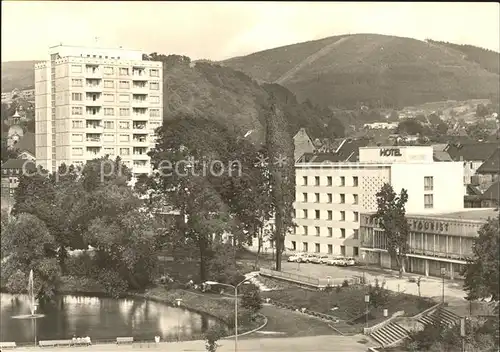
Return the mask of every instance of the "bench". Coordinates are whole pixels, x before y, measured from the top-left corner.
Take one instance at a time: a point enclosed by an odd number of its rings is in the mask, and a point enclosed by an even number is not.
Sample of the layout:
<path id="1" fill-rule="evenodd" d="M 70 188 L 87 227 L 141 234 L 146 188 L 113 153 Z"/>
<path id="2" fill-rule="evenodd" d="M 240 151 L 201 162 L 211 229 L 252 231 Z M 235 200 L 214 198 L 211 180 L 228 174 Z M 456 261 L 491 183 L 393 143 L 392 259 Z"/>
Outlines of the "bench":
<path id="1" fill-rule="evenodd" d="M 2 349 L 15 348 L 17 347 L 15 342 L 0 342 L 0 352 L 1 350 Z"/>
<path id="2" fill-rule="evenodd" d="M 134 338 L 132 337 L 117 337 L 116 339 L 116 343 L 119 344 L 123 344 L 132 343 L 134 342 Z"/>
<path id="3" fill-rule="evenodd" d="M 39 346 L 42 347 L 49 347 L 66 346 L 70 346 L 73 344 L 72 340 L 46 340 L 44 341 L 39 341 Z"/>

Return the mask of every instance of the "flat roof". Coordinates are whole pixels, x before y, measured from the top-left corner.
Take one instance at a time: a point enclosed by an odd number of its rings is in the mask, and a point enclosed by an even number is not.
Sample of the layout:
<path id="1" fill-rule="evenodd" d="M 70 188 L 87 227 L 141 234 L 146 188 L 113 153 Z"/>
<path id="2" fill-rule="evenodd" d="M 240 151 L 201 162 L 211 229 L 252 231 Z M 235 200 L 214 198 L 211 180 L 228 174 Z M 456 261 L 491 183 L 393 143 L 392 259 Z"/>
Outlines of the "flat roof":
<path id="1" fill-rule="evenodd" d="M 419 216 L 433 218 L 461 219 L 466 220 L 478 220 L 476 221 L 486 220 L 489 218 L 495 218 L 499 215 L 499 210 L 494 208 L 481 208 L 475 209 L 471 208 L 471 210 L 467 210 L 456 212 L 443 213 L 425 214 L 407 214 L 408 217 Z"/>

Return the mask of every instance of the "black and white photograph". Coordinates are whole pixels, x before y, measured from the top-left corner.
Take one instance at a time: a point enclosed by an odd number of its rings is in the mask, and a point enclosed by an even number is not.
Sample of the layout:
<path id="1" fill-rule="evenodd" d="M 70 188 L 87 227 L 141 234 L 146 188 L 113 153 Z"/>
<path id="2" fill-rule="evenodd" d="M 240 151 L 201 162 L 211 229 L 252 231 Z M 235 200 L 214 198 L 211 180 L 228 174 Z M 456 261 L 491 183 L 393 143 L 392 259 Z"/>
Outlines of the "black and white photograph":
<path id="1" fill-rule="evenodd" d="M 130 1 L 40 1 L 6 0 L 1 3 L 1 158 L 0 351 L 153 351 L 163 352 L 499 352 L 500 171 L 500 2 Z"/>

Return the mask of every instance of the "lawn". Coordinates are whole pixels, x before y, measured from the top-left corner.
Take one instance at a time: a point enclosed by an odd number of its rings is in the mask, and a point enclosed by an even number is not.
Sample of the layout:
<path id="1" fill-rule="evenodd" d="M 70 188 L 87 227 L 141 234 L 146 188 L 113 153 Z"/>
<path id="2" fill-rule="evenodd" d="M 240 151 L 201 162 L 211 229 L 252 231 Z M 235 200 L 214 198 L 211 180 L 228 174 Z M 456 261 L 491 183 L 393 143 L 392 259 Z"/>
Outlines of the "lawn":
<path id="1" fill-rule="evenodd" d="M 353 327 L 360 328 L 364 326 L 366 318 L 365 313 L 366 307 L 364 298 L 368 291 L 366 286 L 355 285 L 338 289 L 334 289 L 327 291 L 316 291 L 304 289 L 297 287 L 290 287 L 262 293 L 263 297 L 289 305 L 298 308 L 304 308 L 313 311 L 334 316 Z M 413 316 L 433 305 L 430 301 L 411 295 L 400 293 L 396 293 L 388 291 L 388 299 L 386 304 L 378 307 L 371 307 L 369 317 L 369 326 L 372 326 L 386 319 L 383 314 L 383 309 L 388 309 L 388 315 L 389 317 L 396 312 L 403 310 L 406 316 Z M 330 310 L 335 306 L 339 307 L 334 311 Z"/>

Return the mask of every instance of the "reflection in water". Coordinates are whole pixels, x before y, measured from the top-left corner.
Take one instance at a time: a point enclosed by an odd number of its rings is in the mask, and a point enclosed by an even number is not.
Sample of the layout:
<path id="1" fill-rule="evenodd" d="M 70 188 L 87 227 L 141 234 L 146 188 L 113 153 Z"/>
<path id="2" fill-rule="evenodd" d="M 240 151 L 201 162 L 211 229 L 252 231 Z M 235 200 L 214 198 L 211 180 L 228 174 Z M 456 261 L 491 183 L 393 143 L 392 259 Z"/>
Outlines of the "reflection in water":
<path id="1" fill-rule="evenodd" d="M 43 318 L 37 319 L 37 339 L 68 339 L 74 335 L 81 336 L 90 336 L 93 340 L 106 339 L 113 339 L 118 336 L 132 336 L 138 340 L 152 340 L 157 335 L 167 338 L 185 337 L 201 333 L 214 324 L 215 320 L 181 308 L 168 306 L 160 303 L 136 299 L 118 299 L 76 296 L 59 296 L 55 303 L 38 308 L 37 313 L 46 314 Z M 12 316 L 30 313 L 28 297 L 22 295 L 16 296 L 0 293 L 0 341 L 13 341 L 20 343 L 34 341 L 34 332 L 31 319 L 13 319 Z"/>

